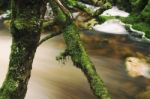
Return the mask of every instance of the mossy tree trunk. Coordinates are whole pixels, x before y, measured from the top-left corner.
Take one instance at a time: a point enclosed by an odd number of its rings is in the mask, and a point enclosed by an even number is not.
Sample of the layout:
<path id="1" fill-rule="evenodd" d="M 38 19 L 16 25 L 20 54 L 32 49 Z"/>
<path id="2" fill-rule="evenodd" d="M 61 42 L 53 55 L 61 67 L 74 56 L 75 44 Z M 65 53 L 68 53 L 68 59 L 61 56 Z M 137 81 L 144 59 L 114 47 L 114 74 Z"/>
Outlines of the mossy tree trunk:
<path id="1" fill-rule="evenodd" d="M 9 67 L 8 71 L 7 76 L 0 90 L 0 99 L 24 99 L 27 89 L 28 80 L 29 80 L 31 72 L 33 59 L 35 54 L 40 37 L 41 25 L 40 17 L 41 13 L 40 11 L 43 3 L 42 0 L 12 0 L 12 12 L 11 33 L 13 38 L 12 39 L 11 53 L 10 58 Z"/>
<path id="2" fill-rule="evenodd" d="M 49 0 L 52 7 L 53 11 L 56 15 L 55 14 L 56 18 L 57 21 L 62 22 L 62 23 L 64 27 L 62 31 L 64 36 L 65 44 L 66 42 L 66 47 L 67 47 L 65 52 L 59 57 L 57 57 L 58 61 L 60 59 L 66 59 L 64 58 L 68 55 L 72 57 L 71 58 L 73 62 L 76 67 L 80 68 L 85 75 L 89 83 L 94 95 L 99 99 L 110 99 L 110 98 L 109 94 L 102 80 L 97 73 L 93 63 L 91 61 L 87 54 L 85 49 L 80 39 L 79 33 L 78 29 L 71 18 L 63 13 L 62 9 L 58 7 L 57 3 L 55 1 L 51 0 Z M 57 18 L 58 17 L 59 15 L 59 18 Z"/>
<path id="3" fill-rule="evenodd" d="M 82 71 L 85 75 L 89 83 L 94 95 L 99 99 L 110 99 L 109 93 L 108 92 L 102 80 L 97 73 L 93 63 L 91 61 L 86 52 L 80 39 L 79 32 L 76 26 L 72 21 L 70 24 L 68 24 L 64 30 L 64 37 L 67 47 L 67 53 L 71 56 L 72 62 L 73 60 L 74 65 L 81 69 Z"/>

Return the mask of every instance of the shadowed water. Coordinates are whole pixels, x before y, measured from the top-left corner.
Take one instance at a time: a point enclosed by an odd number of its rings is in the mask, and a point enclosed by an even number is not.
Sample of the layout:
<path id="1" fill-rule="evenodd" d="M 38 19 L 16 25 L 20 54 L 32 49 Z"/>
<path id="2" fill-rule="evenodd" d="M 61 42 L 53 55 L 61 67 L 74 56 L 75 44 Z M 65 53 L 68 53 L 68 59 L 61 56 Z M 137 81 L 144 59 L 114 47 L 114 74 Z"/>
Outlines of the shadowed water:
<path id="1" fill-rule="evenodd" d="M 112 99 L 134 99 L 138 93 L 142 92 L 148 84 L 149 84 L 150 80 L 143 77 L 139 77 L 133 78 L 129 76 L 126 70 L 125 65 L 125 58 L 130 56 L 139 57 L 139 52 L 142 58 L 146 58 L 150 53 L 149 51 L 150 47 L 145 44 L 141 44 L 128 39 L 128 37 L 124 36 L 105 35 L 101 34 L 97 35 L 91 35 L 89 32 L 88 35 L 82 34 L 81 36 L 84 42 L 86 48 L 92 60 L 96 67 L 98 73 L 104 81 L 111 95 Z M 58 36 L 49 40 L 40 46 L 37 50 L 34 61 L 33 66 L 31 78 L 29 82 L 27 94 L 25 99 L 97 99 L 93 96 L 86 79 L 81 71 L 71 64 L 73 63 L 68 59 L 64 65 L 60 62 L 56 61 L 55 57 L 59 55 L 64 50 L 65 46 L 63 41 L 62 36 Z M 0 84 L 2 83 L 5 77 L 7 71 L 9 59 L 11 41 L 11 37 L 7 30 L 0 29 L 0 46 L 1 44 L 0 53 Z"/>

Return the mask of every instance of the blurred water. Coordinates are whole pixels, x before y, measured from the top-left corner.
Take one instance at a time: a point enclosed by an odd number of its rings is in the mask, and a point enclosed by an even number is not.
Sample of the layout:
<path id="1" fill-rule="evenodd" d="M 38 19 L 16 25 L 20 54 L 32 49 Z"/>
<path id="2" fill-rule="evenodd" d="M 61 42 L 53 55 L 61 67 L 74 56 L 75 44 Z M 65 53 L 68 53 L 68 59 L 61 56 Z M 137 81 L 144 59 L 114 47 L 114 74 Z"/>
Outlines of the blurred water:
<path id="1" fill-rule="evenodd" d="M 115 16 L 128 17 L 130 14 L 129 13 L 119 9 L 118 8 L 117 6 L 113 6 L 112 8 L 105 11 L 104 11 L 102 15 L 105 16 Z"/>
<path id="2" fill-rule="evenodd" d="M 92 60 L 96 67 L 98 74 L 101 76 L 110 92 L 112 99 L 134 99 L 137 94 L 143 91 L 148 84 L 149 84 L 150 80 L 140 76 L 140 77 L 133 78 L 128 75 L 124 64 L 125 58 L 131 56 L 138 57 L 139 53 L 143 58 L 148 57 L 150 49 L 146 44 L 141 44 L 138 42 L 134 42 L 131 40 L 129 40 L 127 36 L 122 37 L 118 35 L 117 36 L 113 35 L 93 34 L 95 35 L 89 34 L 81 34 L 82 39 L 89 54 Z M 58 36 L 49 40 L 39 47 L 36 54 L 33 65 L 32 75 L 28 87 L 28 91 L 25 99 L 97 99 L 93 96 L 86 79 L 81 71 L 74 66 L 73 65 L 69 58 L 65 65 L 55 60 L 55 57 L 61 53 L 65 49 L 64 40 L 63 42 L 62 36 Z M 0 85 L 5 77 L 7 71 L 9 59 L 11 41 L 11 37 L 8 30 L 2 29 L 0 31 L 0 46 L 1 44 L 0 53 Z"/>
<path id="3" fill-rule="evenodd" d="M 127 30 L 126 30 L 124 25 L 122 24 L 121 23 L 119 20 L 111 19 L 113 20 L 109 20 L 105 22 L 102 24 L 98 24 L 94 26 L 93 27 L 94 30 L 97 31 L 110 34 L 118 34 L 127 35 L 128 34 Z"/>

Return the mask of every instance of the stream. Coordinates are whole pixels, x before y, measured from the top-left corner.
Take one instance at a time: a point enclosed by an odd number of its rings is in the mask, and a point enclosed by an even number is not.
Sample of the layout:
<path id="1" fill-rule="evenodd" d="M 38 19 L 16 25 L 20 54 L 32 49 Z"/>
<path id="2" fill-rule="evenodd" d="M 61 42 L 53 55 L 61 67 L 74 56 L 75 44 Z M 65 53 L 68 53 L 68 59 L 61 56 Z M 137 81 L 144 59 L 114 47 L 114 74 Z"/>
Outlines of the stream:
<path id="1" fill-rule="evenodd" d="M 126 35 L 119 35 L 98 33 L 93 31 L 83 31 L 85 32 L 80 34 L 89 55 L 91 59 L 96 67 L 98 73 L 101 77 L 106 85 L 111 95 L 112 99 L 134 99 L 140 93 L 145 90 L 148 85 L 150 85 L 150 79 L 145 77 L 143 75 L 134 77 L 130 76 L 126 70 L 125 61 L 126 57 L 139 57 L 145 59 L 149 58 L 150 52 L 150 46 L 147 44 L 133 41 Z M 51 39 L 42 44 L 37 50 L 34 61 L 33 66 L 31 78 L 28 85 L 28 89 L 27 94 L 25 99 L 97 99 L 92 93 L 90 89 L 87 81 L 83 73 L 73 65 L 70 59 L 68 58 L 65 64 L 61 62 L 56 61 L 56 57 L 62 52 L 64 51 L 65 47 L 64 41 L 62 36 L 58 36 Z M 8 66 L 11 42 L 11 36 L 8 30 L 0 27 L 0 46 L 1 44 L 0 53 L 0 87 L 6 75 Z M 41 35 L 45 36 L 46 34 Z"/>

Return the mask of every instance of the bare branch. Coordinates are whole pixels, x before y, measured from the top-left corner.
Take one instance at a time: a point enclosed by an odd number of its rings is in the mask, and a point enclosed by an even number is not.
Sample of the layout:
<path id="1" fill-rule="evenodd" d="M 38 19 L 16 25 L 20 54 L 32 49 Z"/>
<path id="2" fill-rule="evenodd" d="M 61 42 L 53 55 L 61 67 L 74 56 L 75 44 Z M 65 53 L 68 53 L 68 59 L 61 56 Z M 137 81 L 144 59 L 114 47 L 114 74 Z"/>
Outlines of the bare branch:
<path id="1" fill-rule="evenodd" d="M 59 33 L 52 33 L 48 35 L 39 41 L 38 45 L 36 46 L 39 46 L 46 41 L 51 38 L 61 34 L 61 32 L 57 32 Z"/>
<path id="2" fill-rule="evenodd" d="M 59 1 L 61 0 L 55 0 L 55 1 L 61 9 L 65 14 L 66 15 L 70 18 L 73 19 L 73 17 L 69 10 L 63 6 L 63 4 Z"/>

